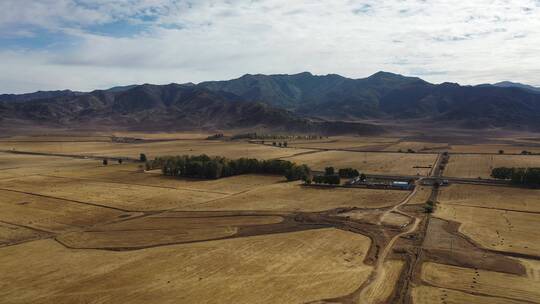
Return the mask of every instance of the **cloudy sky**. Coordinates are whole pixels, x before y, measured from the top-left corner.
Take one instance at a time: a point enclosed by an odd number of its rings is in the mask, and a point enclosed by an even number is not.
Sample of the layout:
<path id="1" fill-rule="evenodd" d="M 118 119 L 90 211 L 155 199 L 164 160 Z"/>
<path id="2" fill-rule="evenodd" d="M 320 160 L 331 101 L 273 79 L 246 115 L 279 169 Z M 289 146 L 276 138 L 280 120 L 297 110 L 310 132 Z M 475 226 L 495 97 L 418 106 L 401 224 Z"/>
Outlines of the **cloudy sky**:
<path id="1" fill-rule="evenodd" d="M 380 70 L 421 77 L 436 83 L 447 81 L 471 84 L 511 80 L 540 86 L 540 0 L 372 0 L 245 0 L 30 0 L 0 0 L 0 94 L 56 89 L 89 90 L 127 84 L 186 82 L 235 78 L 247 73 L 293 73 L 309 71 L 315 74 L 335 73 L 354 78 L 362 78 Z"/>

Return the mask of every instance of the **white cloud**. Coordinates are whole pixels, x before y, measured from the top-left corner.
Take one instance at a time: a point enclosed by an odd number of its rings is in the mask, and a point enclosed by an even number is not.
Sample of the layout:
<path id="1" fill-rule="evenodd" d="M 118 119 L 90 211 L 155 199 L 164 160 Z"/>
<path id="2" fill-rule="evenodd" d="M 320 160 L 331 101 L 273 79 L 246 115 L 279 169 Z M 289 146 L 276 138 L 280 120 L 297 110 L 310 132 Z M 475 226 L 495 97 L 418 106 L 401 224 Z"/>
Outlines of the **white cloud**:
<path id="1" fill-rule="evenodd" d="M 9 1 L 0 2 L 0 12 L 9 8 L 14 12 L 12 17 L 0 13 L 0 33 L 16 28 L 27 35 L 32 28 L 43 28 L 64 33 L 74 38 L 72 43 L 58 48 L 32 48 L 24 50 L 7 46 L 0 53 L 2 92 L 68 88 L 86 90 L 121 84 L 182 82 L 232 78 L 247 73 L 293 73 L 307 70 L 318 74 L 337 73 L 356 78 L 363 77 L 380 70 L 419 76 L 434 82 L 450 81 L 467 84 L 491 82 L 507 79 L 540 85 L 539 61 L 540 57 L 540 5 L 538 1 L 520 0 L 477 0 L 473 1 L 425 0 L 360 1 L 338 0 L 324 0 L 182 1 L 165 0 L 33 1 Z M 145 24 L 142 30 L 133 35 L 117 35 L 95 34 L 90 26 L 98 24 L 105 25 L 114 21 Z"/>

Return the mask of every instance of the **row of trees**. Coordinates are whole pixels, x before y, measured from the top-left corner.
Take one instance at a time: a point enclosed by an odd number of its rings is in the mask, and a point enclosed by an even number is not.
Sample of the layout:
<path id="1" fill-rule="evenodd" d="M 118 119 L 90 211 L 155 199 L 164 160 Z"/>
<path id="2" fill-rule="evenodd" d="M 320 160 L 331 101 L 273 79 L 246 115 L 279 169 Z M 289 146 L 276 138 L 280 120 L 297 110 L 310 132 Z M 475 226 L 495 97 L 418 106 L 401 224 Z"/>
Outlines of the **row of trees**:
<path id="1" fill-rule="evenodd" d="M 289 181 L 301 179 L 305 181 L 311 180 L 311 169 L 305 165 L 298 165 L 289 161 L 277 160 L 260 160 L 247 158 L 229 159 L 222 157 L 210 157 L 204 154 L 197 156 L 178 156 L 158 157 L 151 161 L 147 161 L 146 166 L 147 170 L 161 169 L 164 175 L 170 176 L 189 177 L 212 179 L 244 174 L 275 174 L 284 175 Z"/>
<path id="2" fill-rule="evenodd" d="M 511 180 L 513 184 L 529 185 L 540 186 L 540 168 L 516 168 L 500 167 L 492 169 L 491 176 L 498 179 L 502 179 Z"/>
<path id="3" fill-rule="evenodd" d="M 236 134 L 232 136 L 232 139 L 261 139 L 278 140 L 282 140 L 286 139 L 290 140 L 297 139 L 310 140 L 323 139 L 323 136 L 315 135 L 294 135 L 272 134 L 260 133 L 252 132 L 254 133 L 250 133 Z"/>

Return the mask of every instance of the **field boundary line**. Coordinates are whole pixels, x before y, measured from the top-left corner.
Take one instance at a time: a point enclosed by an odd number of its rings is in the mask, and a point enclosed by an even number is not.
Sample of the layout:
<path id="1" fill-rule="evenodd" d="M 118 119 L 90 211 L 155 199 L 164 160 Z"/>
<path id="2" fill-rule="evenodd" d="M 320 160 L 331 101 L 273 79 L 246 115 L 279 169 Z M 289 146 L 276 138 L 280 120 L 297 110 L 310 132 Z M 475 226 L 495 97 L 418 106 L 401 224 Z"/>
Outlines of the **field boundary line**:
<path id="1" fill-rule="evenodd" d="M 69 202 L 87 205 L 115 210 L 123 212 L 140 212 L 142 211 L 130 210 L 124 209 L 95 203 L 79 201 L 75 200 L 58 197 L 29 192 L 5 188 L 0 188 L 0 191 L 6 191 L 24 194 L 30 195 L 47 198 L 66 201 Z"/>

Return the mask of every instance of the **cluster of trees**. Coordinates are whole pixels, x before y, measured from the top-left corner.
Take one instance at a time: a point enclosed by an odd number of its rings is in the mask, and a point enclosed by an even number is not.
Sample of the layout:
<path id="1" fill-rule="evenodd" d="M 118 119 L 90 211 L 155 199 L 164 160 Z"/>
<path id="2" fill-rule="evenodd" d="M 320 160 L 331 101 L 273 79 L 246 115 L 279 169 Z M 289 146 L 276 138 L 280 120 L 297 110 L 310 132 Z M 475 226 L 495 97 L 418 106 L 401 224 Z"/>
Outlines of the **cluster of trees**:
<path id="1" fill-rule="evenodd" d="M 311 180 L 311 171 L 309 167 L 305 165 L 298 165 L 289 161 L 277 160 L 260 160 L 247 158 L 229 159 L 222 157 L 210 157 L 204 154 L 197 156 L 179 156 L 159 157 L 146 163 L 147 170 L 157 169 L 161 169 L 164 175 L 170 176 L 189 177 L 212 179 L 244 174 L 250 174 L 254 173 L 263 174 L 275 174 L 284 175 L 289 181 L 296 180 L 302 180 L 307 181 Z"/>
<path id="2" fill-rule="evenodd" d="M 338 173 L 341 178 L 352 178 L 360 176 L 360 172 L 358 170 L 351 168 L 344 168 L 338 170 Z"/>
<path id="3" fill-rule="evenodd" d="M 535 153 L 528 151 L 524 150 L 520 153 L 523 155 L 536 155 L 540 153 Z"/>
<path id="4" fill-rule="evenodd" d="M 339 185 L 341 181 L 340 179 L 340 175 L 336 174 L 335 171 L 334 167 L 326 167 L 325 170 L 325 174 L 323 175 L 318 175 L 313 177 L 313 182 L 317 184 Z"/>
<path id="5" fill-rule="evenodd" d="M 511 180 L 513 184 L 529 185 L 540 186 L 540 168 L 514 168 L 502 167 L 492 168 L 491 176 L 498 179 L 502 179 Z"/>
<path id="6" fill-rule="evenodd" d="M 214 140 L 224 138 L 224 134 L 222 133 L 218 133 L 207 137 L 207 140 Z"/>

